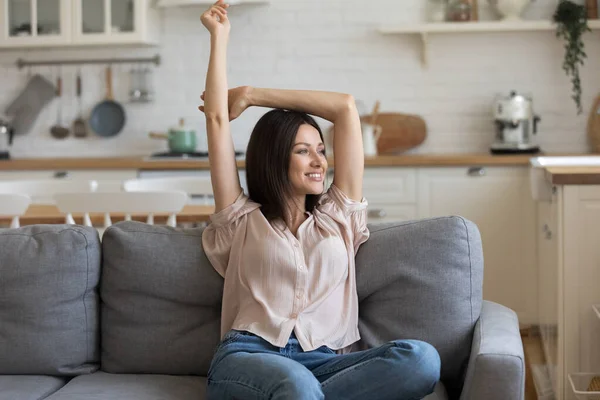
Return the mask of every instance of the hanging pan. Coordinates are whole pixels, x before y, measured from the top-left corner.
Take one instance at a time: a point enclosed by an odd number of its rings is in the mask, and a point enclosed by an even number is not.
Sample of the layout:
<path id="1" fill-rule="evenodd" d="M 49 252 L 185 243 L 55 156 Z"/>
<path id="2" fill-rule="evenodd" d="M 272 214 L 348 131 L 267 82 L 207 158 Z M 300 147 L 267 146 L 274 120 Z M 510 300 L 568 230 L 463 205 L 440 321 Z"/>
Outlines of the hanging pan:
<path id="1" fill-rule="evenodd" d="M 97 104 L 92 111 L 90 118 L 89 123 L 94 132 L 100 136 L 109 137 L 117 135 L 122 129 L 125 124 L 125 111 L 121 104 L 115 101 L 113 97 L 112 82 L 112 72 L 110 67 L 106 67 L 106 96 L 105 100 Z"/>

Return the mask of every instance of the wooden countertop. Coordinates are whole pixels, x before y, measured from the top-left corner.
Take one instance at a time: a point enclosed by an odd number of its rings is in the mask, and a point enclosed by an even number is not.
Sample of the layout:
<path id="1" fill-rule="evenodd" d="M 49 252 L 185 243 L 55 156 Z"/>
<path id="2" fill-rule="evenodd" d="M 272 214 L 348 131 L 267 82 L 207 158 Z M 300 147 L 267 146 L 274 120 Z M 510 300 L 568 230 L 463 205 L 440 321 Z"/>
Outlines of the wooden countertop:
<path id="1" fill-rule="evenodd" d="M 546 179 L 553 184 L 560 185 L 600 185 L 600 167 L 546 167 L 545 169 Z"/>
<path id="2" fill-rule="evenodd" d="M 160 170 L 175 169 L 179 170 L 196 169 L 209 169 L 210 165 L 208 160 L 174 160 L 156 159 L 150 160 L 144 157 L 124 157 L 122 158 L 36 158 L 4 160 L 0 162 L 0 171 L 23 170 L 67 170 L 90 169 L 108 170 L 115 169 Z M 432 167 L 445 166 L 524 166 L 529 164 L 530 155 L 493 155 L 485 153 L 477 154 L 425 154 L 403 155 L 369 157 L 365 158 L 365 167 L 378 167 L 401 166 L 411 167 L 428 166 Z M 237 160 L 237 168 L 244 168 L 245 164 L 243 160 Z M 333 167 L 333 159 L 328 162 Z"/>

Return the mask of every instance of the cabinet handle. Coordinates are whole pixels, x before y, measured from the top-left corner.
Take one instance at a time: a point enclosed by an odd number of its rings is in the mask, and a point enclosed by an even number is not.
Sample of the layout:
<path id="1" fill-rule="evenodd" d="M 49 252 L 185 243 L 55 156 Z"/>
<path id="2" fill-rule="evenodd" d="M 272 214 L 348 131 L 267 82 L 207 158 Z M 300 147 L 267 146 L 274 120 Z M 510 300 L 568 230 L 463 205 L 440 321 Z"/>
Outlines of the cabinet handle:
<path id="1" fill-rule="evenodd" d="M 68 171 L 56 171 L 54 174 L 54 178 L 67 178 L 69 174 L 68 175 Z"/>
<path id="2" fill-rule="evenodd" d="M 387 212 L 383 209 L 374 209 L 368 211 L 368 217 L 371 218 L 383 218 L 387 216 Z"/>
<path id="3" fill-rule="evenodd" d="M 486 173 L 485 168 L 481 167 L 470 167 L 469 169 L 468 167 L 467 175 L 470 176 L 485 176 Z"/>

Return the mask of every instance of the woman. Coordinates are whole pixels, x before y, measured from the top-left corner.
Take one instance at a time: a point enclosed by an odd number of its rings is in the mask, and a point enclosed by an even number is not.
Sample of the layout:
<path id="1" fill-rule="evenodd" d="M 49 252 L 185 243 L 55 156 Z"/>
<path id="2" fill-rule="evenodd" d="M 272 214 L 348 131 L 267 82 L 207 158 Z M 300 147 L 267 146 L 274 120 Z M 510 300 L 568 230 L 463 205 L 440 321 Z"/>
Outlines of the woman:
<path id="1" fill-rule="evenodd" d="M 358 340 L 358 301 L 355 282 L 354 257 L 359 247 L 370 236 L 366 224 L 366 201 L 361 197 L 364 162 L 359 115 L 352 97 L 344 94 L 309 91 L 293 91 L 244 87 L 228 90 L 226 75 L 226 51 L 230 29 L 226 4 L 220 0 L 202 14 L 201 20 L 210 33 L 211 49 L 205 92 L 201 97 L 205 103 L 198 108 L 205 113 L 212 180 L 216 210 L 203 234 L 204 249 L 214 268 L 225 278 L 221 328 L 222 340 L 212 361 L 208 376 L 207 398 L 212 399 L 420 399 L 431 393 L 439 377 L 440 362 L 438 352 L 429 344 L 414 340 L 397 340 L 366 351 L 342 354 L 343 350 Z M 274 108 L 261 118 L 251 134 L 246 157 L 248 197 L 240 187 L 229 124 L 250 105 Z M 321 130 L 309 113 L 334 123 L 335 174 L 331 187 L 323 194 L 327 163 Z"/>

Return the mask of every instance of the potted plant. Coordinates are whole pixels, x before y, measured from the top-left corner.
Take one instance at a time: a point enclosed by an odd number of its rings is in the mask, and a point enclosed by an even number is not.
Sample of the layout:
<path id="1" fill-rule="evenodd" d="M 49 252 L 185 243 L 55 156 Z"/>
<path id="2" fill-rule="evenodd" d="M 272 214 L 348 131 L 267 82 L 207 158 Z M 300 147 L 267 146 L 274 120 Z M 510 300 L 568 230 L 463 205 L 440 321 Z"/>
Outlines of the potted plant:
<path id="1" fill-rule="evenodd" d="M 563 64 L 563 69 L 570 78 L 573 86 L 573 99 L 577 107 L 578 115 L 582 113 L 581 100 L 581 83 L 579 73 L 579 66 L 584 64 L 584 60 L 587 56 L 585 52 L 584 44 L 582 38 L 583 34 L 587 31 L 591 31 L 587 22 L 587 15 L 585 6 L 577 4 L 569 0 L 560 0 L 553 15 L 553 20 L 556 25 L 556 37 L 565 39 L 565 54 Z"/>

